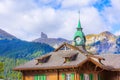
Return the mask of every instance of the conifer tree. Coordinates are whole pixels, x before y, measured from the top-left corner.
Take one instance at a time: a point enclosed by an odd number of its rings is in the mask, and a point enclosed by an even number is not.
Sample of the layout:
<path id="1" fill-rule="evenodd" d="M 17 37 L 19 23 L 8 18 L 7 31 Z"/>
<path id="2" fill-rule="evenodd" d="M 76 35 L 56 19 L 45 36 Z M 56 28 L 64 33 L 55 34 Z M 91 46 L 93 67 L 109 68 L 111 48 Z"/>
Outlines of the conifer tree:
<path id="1" fill-rule="evenodd" d="M 0 63 L 0 79 L 4 78 L 4 74 L 3 76 L 4 70 L 4 65 L 1 61 Z"/>

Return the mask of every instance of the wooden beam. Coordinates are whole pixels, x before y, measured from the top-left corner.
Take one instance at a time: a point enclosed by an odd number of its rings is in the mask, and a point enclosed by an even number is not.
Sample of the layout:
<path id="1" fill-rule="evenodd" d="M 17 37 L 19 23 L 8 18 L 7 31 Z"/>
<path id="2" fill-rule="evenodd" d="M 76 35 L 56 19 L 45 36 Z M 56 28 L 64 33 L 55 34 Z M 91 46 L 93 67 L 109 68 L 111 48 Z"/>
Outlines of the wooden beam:
<path id="1" fill-rule="evenodd" d="M 59 80 L 59 70 L 57 70 L 57 80 Z"/>
<path id="2" fill-rule="evenodd" d="M 92 55 L 94 54 L 90 54 L 86 56 L 91 57 L 98 59 L 99 60 L 105 60 L 105 58 L 98 56 Z"/>
<path id="3" fill-rule="evenodd" d="M 96 64 L 94 71 L 96 71 L 98 66 Z"/>
<path id="4" fill-rule="evenodd" d="M 54 53 L 55 52 L 59 50 L 63 47 L 64 47 L 65 43 L 61 45 L 56 49 L 55 49 Z"/>
<path id="5" fill-rule="evenodd" d="M 23 71 L 22 74 L 22 80 L 25 80 L 25 75 Z"/>
<path id="6" fill-rule="evenodd" d="M 79 79 L 77 77 L 77 72 L 75 72 L 75 80 Z"/>
<path id="7" fill-rule="evenodd" d="M 99 74 L 95 73 L 92 75 L 94 76 L 94 80 L 98 80 L 98 75 Z"/>

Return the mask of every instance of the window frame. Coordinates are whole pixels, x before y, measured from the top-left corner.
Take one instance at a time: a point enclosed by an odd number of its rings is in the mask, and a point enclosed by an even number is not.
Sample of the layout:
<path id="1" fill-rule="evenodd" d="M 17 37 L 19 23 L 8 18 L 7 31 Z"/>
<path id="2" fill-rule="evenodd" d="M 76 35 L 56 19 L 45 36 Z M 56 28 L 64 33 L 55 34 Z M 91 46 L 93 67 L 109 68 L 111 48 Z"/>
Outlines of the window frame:
<path id="1" fill-rule="evenodd" d="M 66 80 L 71 80 L 72 79 L 71 74 L 72 73 L 68 73 L 67 75 L 66 73 Z"/>

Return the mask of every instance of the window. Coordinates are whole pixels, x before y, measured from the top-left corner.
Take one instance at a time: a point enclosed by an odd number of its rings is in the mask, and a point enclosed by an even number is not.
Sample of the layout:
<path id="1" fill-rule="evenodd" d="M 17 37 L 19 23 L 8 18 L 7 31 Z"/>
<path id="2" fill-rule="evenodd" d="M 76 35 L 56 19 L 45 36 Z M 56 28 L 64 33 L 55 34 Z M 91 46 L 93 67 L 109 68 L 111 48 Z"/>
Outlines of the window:
<path id="1" fill-rule="evenodd" d="M 71 73 L 65 74 L 63 72 L 62 76 L 62 80 L 74 80 L 74 73 Z"/>
<path id="2" fill-rule="evenodd" d="M 64 63 L 72 61 L 75 61 L 77 57 L 78 53 L 70 53 L 72 54 L 68 54 L 64 56 L 65 60 Z"/>
<path id="3" fill-rule="evenodd" d="M 46 80 L 46 75 L 35 75 L 34 78 L 34 80 Z"/>
<path id="4" fill-rule="evenodd" d="M 93 74 L 80 74 L 80 80 L 93 80 Z"/>
<path id="5" fill-rule="evenodd" d="M 71 74 L 66 74 L 66 80 L 71 80 Z"/>
<path id="6" fill-rule="evenodd" d="M 84 79 L 86 80 L 90 80 L 89 74 L 84 74 Z"/>
<path id="7" fill-rule="evenodd" d="M 51 55 L 47 55 L 42 57 L 41 57 L 35 60 L 37 60 L 36 66 L 37 65 L 40 63 L 44 63 L 48 62 L 49 58 L 50 60 Z"/>

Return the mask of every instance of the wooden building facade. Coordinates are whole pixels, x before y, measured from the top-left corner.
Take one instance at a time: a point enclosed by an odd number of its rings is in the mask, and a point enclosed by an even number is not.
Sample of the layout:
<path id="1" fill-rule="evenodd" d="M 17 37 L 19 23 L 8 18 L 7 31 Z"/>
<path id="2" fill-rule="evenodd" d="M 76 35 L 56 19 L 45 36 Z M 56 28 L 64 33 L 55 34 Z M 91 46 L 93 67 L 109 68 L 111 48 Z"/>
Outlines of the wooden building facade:
<path id="1" fill-rule="evenodd" d="M 103 55 L 92 55 L 89 53 L 84 54 L 85 52 L 79 49 L 79 48 L 66 43 L 65 43 L 62 45 L 57 49 L 55 51 L 48 54 L 44 55 L 39 58 L 33 60 L 23 65 L 17 67 L 13 70 L 21 71 L 23 75 L 23 80 L 120 80 L 120 64 L 119 59 L 120 61 L 120 55 L 115 54 Z M 62 50 L 64 49 L 69 49 L 67 50 Z M 117 63 L 114 61 L 118 61 Z"/>

